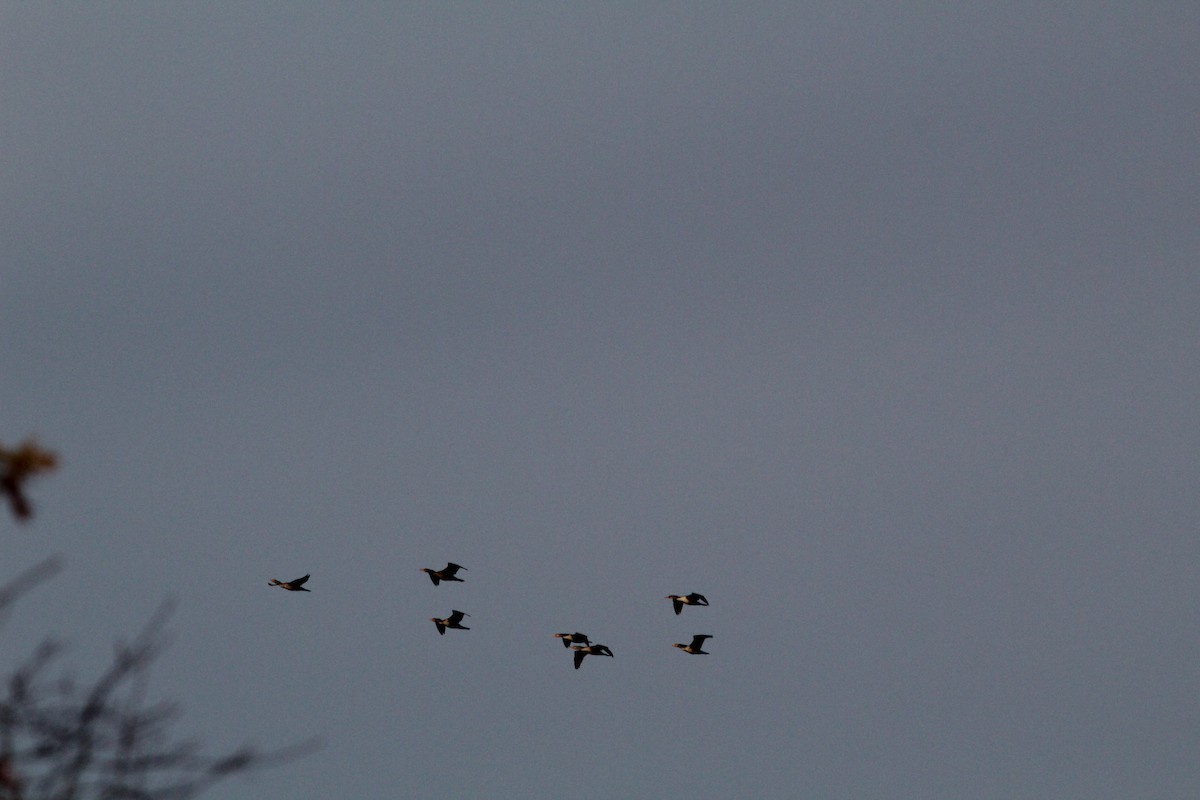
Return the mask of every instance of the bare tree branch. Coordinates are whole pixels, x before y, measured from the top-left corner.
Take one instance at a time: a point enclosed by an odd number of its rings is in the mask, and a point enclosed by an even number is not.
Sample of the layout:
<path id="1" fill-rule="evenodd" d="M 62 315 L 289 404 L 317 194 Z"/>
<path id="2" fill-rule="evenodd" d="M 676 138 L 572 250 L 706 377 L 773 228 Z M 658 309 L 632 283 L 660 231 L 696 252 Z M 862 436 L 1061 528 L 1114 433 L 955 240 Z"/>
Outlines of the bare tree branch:
<path id="1" fill-rule="evenodd" d="M 197 743 L 176 738 L 172 730 L 180 717 L 174 704 L 146 702 L 148 672 L 167 644 L 165 628 L 175 604 L 165 601 L 131 642 L 118 644 L 106 670 L 81 690 L 66 676 L 51 677 L 64 651 L 54 640 L 46 640 L 4 681 L 0 704 L 0 800 L 190 800 L 228 777 L 292 760 L 317 748 L 314 740 L 269 752 L 246 746 L 222 755 L 205 755 Z M 54 558 L 32 567 L 0 589 L 0 612 L 61 569 L 60 559 Z"/>
<path id="2" fill-rule="evenodd" d="M 63 561 L 60 556 L 54 555 L 42 561 L 20 574 L 5 585 L 0 587 L 0 613 L 4 612 L 15 600 L 26 593 L 39 584 L 58 574 L 62 569 Z"/>

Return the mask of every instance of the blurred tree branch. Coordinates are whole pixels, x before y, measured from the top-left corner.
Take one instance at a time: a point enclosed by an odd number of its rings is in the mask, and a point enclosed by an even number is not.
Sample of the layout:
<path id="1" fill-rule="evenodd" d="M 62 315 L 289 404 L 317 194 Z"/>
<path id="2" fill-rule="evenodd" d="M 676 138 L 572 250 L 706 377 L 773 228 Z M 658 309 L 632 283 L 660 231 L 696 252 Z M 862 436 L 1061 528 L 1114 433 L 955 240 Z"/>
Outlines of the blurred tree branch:
<path id="1" fill-rule="evenodd" d="M 176 739 L 171 731 L 180 714 L 171 703 L 147 703 L 145 696 L 150 667 L 166 645 L 164 628 L 174 606 L 165 602 L 130 643 L 118 643 L 108 667 L 90 684 L 79 688 L 66 674 L 55 669 L 63 648 L 48 638 L 8 676 L 0 693 L 0 800 L 183 800 L 198 796 L 226 777 L 291 760 L 316 748 L 312 740 L 266 753 L 247 746 L 222 755 L 204 755 L 196 742 Z M 16 600 L 60 571 L 61 560 L 51 557 L 0 587 L 0 615 L 7 611 Z"/>

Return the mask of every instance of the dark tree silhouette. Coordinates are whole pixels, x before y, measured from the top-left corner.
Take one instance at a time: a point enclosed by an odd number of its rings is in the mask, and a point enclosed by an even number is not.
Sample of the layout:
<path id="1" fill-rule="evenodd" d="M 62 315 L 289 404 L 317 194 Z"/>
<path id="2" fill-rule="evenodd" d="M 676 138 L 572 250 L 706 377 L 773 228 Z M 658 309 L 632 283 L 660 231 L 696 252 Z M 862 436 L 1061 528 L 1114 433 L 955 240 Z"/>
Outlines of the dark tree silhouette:
<path id="1" fill-rule="evenodd" d="M 173 607 L 165 603 L 131 642 L 117 644 L 110 665 L 92 683 L 79 686 L 57 667 L 63 648 L 48 638 L 9 675 L 0 694 L 0 800 L 183 800 L 198 796 L 223 779 L 297 757 L 315 747 L 313 741 L 266 753 L 247 746 L 219 756 L 205 755 L 196 743 L 175 738 L 172 729 L 180 714 L 172 704 L 147 702 L 145 695 L 149 669 L 165 644 L 164 626 Z M 5 618 L 13 603 L 29 590 L 61 571 L 61 560 L 52 557 L 30 569 L 0 588 L 0 622 Z"/>
<path id="2" fill-rule="evenodd" d="M 41 448 L 33 439 L 27 439 L 14 449 L 10 449 L 0 444 L 0 490 L 5 496 L 12 512 L 18 520 L 25 521 L 31 518 L 33 513 L 32 505 L 24 491 L 24 484 L 31 478 L 40 473 L 54 470 L 57 466 L 57 454 Z"/>

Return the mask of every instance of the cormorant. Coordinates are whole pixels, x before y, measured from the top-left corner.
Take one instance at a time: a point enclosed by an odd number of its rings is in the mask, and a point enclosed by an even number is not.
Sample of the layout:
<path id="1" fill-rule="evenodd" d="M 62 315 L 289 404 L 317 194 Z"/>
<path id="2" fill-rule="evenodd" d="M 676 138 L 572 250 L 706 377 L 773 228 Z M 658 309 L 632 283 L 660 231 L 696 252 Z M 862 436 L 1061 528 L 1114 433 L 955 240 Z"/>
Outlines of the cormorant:
<path id="1" fill-rule="evenodd" d="M 570 646 L 574 653 L 574 668 L 578 670 L 586 655 L 597 655 L 613 657 L 613 654 L 607 646 L 599 644 L 590 644 L 586 646 Z"/>
<path id="2" fill-rule="evenodd" d="M 302 577 L 286 582 L 279 581 L 278 579 L 271 579 L 268 585 L 277 586 L 289 591 L 310 591 L 309 589 L 303 588 L 303 584 L 308 581 L 310 575 L 307 574 Z"/>
<path id="3" fill-rule="evenodd" d="M 465 582 L 460 578 L 456 577 L 456 574 L 460 569 L 465 570 L 466 568 L 452 562 L 449 562 L 444 569 L 436 571 L 428 568 L 421 568 L 421 571 L 427 573 L 435 586 L 441 581 L 452 582 L 450 581 Z"/>
<path id="4" fill-rule="evenodd" d="M 434 618 L 430 620 L 436 624 L 439 635 L 444 635 L 446 629 L 471 630 L 461 624 L 461 620 L 465 617 L 470 615 L 457 610 L 453 610 L 450 616 L 444 619 Z"/>
<path id="5" fill-rule="evenodd" d="M 681 643 L 676 643 L 671 646 L 678 648 L 689 654 L 709 654 L 701 649 L 706 639 L 715 638 L 710 635 L 695 635 L 690 644 L 685 645 Z"/>
<path id="6" fill-rule="evenodd" d="M 675 614 L 680 615 L 683 605 L 701 605 L 705 606 L 709 605 L 707 599 L 702 595 L 698 593 L 692 593 L 685 596 L 671 595 L 666 596 L 666 599 L 672 600 Z"/>

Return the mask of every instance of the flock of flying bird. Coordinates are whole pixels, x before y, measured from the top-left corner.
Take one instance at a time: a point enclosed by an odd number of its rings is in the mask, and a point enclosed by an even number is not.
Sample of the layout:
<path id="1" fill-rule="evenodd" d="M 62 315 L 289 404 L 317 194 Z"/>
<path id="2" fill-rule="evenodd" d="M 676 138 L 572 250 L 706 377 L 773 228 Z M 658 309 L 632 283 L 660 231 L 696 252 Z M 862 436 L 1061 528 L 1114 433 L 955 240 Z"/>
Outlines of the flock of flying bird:
<path id="1" fill-rule="evenodd" d="M 556 633 L 552 637 L 562 640 L 563 646 L 574 651 L 574 668 L 579 669 L 585 657 L 589 655 L 613 657 L 613 653 L 606 645 L 594 643 L 582 632 Z M 442 582 L 465 582 L 457 576 L 458 572 L 467 568 L 449 561 L 441 571 L 422 567 L 421 572 L 427 573 L 435 587 Z M 708 606 L 709 602 L 701 593 L 691 593 L 687 595 L 669 595 L 664 598 L 672 601 L 675 614 L 680 615 L 685 605 Z M 441 636 L 447 629 L 471 630 L 461 624 L 463 618 L 471 615 L 458 610 L 453 610 L 447 618 L 431 618 Z M 675 643 L 671 646 L 693 655 L 708 655 L 702 648 L 706 640 L 715 637 L 705 634 L 695 635 L 689 644 Z M 311 576 L 307 574 L 291 581 L 270 580 L 268 585 L 280 587 L 288 591 L 311 591 L 303 586 Z"/>
<path id="2" fill-rule="evenodd" d="M 57 463 L 57 454 L 43 450 L 32 440 L 28 440 L 12 451 L 0 446 L 0 493 L 6 496 L 15 516 L 22 520 L 32 517 L 32 507 L 22 491 L 22 483 L 36 473 L 53 469 Z M 614 657 L 612 651 L 605 645 L 593 642 L 582 632 L 552 634 L 563 642 L 563 646 L 574 651 L 574 667 L 578 670 L 587 655 Z M 456 573 L 467 568 L 450 561 L 443 569 L 421 568 L 436 587 L 442 582 L 464 582 Z M 440 636 L 448 629 L 471 630 L 460 623 L 469 614 L 453 609 L 447 618 L 431 618 Z M 708 606 L 708 600 L 698 592 L 685 595 L 669 595 L 664 598 L 672 601 L 674 612 L 678 616 L 685 605 Z M 706 640 L 715 637 L 703 634 L 694 636 L 690 644 L 676 643 L 672 646 L 692 655 L 707 655 L 702 648 Z M 311 576 L 307 574 L 291 581 L 270 580 L 268 584 L 289 591 L 311 591 L 304 586 Z"/>

